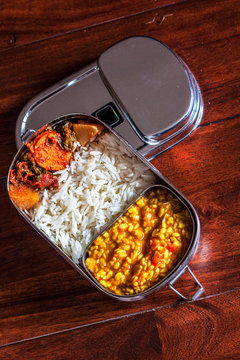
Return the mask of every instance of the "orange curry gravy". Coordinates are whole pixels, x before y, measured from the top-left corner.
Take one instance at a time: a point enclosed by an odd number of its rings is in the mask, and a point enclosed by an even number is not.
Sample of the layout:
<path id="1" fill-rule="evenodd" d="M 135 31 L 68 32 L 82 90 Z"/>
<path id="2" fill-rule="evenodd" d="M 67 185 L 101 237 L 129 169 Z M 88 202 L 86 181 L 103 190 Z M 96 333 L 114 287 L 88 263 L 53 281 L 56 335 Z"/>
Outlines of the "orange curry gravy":
<path id="1" fill-rule="evenodd" d="M 123 295 L 130 295 L 139 293 L 144 291 L 158 282 L 167 275 L 181 258 L 185 252 L 192 235 L 192 221 L 188 211 L 176 197 L 166 190 L 159 189 L 155 188 L 139 199 L 109 228 L 100 235 L 90 247 L 86 261 L 86 265 L 88 269 L 99 283 L 107 290 L 116 294 Z"/>

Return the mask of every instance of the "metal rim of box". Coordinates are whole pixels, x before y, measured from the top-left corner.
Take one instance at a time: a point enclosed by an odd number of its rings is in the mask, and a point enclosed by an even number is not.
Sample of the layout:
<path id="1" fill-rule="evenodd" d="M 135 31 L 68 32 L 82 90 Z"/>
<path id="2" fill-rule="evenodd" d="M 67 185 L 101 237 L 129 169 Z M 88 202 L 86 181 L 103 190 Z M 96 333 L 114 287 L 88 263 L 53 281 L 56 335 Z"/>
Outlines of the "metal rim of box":
<path id="1" fill-rule="evenodd" d="M 121 296 L 111 293 L 100 286 L 93 278 L 89 276 L 84 267 L 76 265 L 62 250 L 47 237 L 47 235 L 34 224 L 24 211 L 20 210 L 11 199 L 10 199 L 17 210 L 24 218 L 48 243 L 83 276 L 99 290 L 109 296 L 121 301 L 132 301 L 141 300 L 155 291 L 160 289 L 167 285 L 177 294 L 182 298 L 186 300 L 195 300 L 200 296 L 203 290 L 203 287 L 194 275 L 187 265 L 197 249 L 200 232 L 200 224 L 196 211 L 190 202 L 143 156 L 139 152 L 126 142 L 127 141 L 111 128 L 98 119 L 88 115 L 82 114 L 69 114 L 56 119 L 46 125 L 54 125 L 69 120 L 74 120 L 79 119 L 84 120 L 97 121 L 101 123 L 111 132 L 116 136 L 156 175 L 159 180 L 159 184 L 164 186 L 178 198 L 186 207 L 190 213 L 193 221 L 193 225 L 194 229 L 191 242 L 184 256 L 173 270 L 159 283 L 142 293 L 135 295 L 125 296 Z M 188 270 L 194 281 L 198 285 L 199 289 L 194 294 L 189 297 L 184 296 L 172 286 L 175 282 L 186 270 Z M 9 183 L 10 171 L 14 166 L 19 156 L 25 147 L 24 143 L 15 156 L 10 166 L 7 181 L 7 189 L 9 193 Z M 42 129 L 37 130 L 41 131 Z"/>

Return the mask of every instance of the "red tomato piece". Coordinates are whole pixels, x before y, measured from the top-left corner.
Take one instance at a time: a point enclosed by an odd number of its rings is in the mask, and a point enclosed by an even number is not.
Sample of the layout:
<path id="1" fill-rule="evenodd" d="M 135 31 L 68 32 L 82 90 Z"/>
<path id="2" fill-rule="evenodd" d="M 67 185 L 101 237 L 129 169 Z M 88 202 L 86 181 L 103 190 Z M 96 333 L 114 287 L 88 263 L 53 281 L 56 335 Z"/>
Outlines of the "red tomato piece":
<path id="1" fill-rule="evenodd" d="M 35 188 L 39 189 L 40 190 L 51 187 L 52 188 L 57 188 L 58 186 L 58 180 L 56 176 L 55 176 L 51 173 L 43 173 L 39 179 L 38 180 L 32 179 L 34 180 L 28 179 L 27 178 L 26 183 L 28 183 Z"/>
<path id="2" fill-rule="evenodd" d="M 160 242 L 159 243 L 159 239 L 155 238 L 153 238 L 149 241 L 151 242 L 151 246 L 152 250 L 155 250 L 153 251 L 157 250 L 158 246 Z"/>
<path id="3" fill-rule="evenodd" d="M 173 253 L 176 251 L 176 246 L 173 244 L 168 244 L 167 247 L 167 249 Z"/>
<path id="4" fill-rule="evenodd" d="M 159 252 L 155 252 L 152 258 L 152 264 L 155 266 L 159 266 L 161 264 L 162 260 L 162 256 Z"/>

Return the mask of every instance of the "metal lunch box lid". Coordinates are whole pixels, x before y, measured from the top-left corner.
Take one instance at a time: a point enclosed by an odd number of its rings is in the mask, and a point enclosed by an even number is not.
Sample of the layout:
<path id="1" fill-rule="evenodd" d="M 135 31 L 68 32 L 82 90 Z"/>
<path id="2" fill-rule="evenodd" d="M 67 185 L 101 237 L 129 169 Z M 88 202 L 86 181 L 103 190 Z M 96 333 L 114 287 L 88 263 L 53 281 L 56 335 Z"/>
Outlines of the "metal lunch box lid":
<path id="1" fill-rule="evenodd" d="M 44 91 L 30 101 L 21 112 L 18 119 L 16 129 L 16 143 L 18 148 L 37 130 L 54 118 L 72 113 L 82 113 L 95 116 L 110 126 L 130 144 L 149 160 L 181 141 L 195 129 L 201 120 L 203 108 L 200 90 L 191 72 L 180 58 L 169 48 L 157 40 L 146 36 L 135 36 L 123 40 L 113 45 L 102 54 L 97 61 Z"/>
<path id="2" fill-rule="evenodd" d="M 98 62 L 101 74 L 105 81 L 106 85 L 115 96 L 120 105 L 127 115 L 129 120 L 138 133 L 146 143 L 150 143 L 157 138 L 158 135 L 165 132 L 179 123 L 189 112 L 191 108 L 192 99 L 191 94 L 191 88 L 188 76 L 182 64 L 174 53 L 157 41 L 146 37 L 134 37 L 118 43 L 103 53 L 100 57 Z"/>

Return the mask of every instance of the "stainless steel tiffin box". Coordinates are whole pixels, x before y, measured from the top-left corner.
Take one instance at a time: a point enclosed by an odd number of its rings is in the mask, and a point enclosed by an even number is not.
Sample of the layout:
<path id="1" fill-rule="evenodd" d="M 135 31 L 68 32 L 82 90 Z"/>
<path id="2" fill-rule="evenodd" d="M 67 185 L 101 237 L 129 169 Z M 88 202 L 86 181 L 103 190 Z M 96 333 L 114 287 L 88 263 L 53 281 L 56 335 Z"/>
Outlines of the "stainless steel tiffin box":
<path id="1" fill-rule="evenodd" d="M 84 263 L 85 253 L 78 266 L 35 225 L 24 211 L 18 209 L 22 216 L 82 275 L 101 291 L 113 298 L 124 301 L 139 300 L 167 285 L 180 296 L 185 299 L 196 299 L 202 292 L 203 288 L 187 265 L 196 250 L 198 244 L 200 231 L 199 219 L 195 210 L 191 204 L 149 161 L 162 152 L 177 144 L 192 132 L 200 122 L 203 109 L 201 93 L 194 77 L 189 69 L 177 55 L 165 45 L 152 38 L 136 36 L 121 41 L 104 52 L 97 61 L 68 78 L 51 87 L 30 101 L 21 112 L 18 119 L 16 129 L 16 143 L 19 150 L 12 163 L 9 174 L 25 147 L 25 142 L 35 135 L 37 130 L 49 123 L 54 126 L 59 123 L 78 119 L 96 121 L 101 122 L 111 132 L 115 134 L 155 175 L 157 184 L 166 188 L 179 199 L 191 216 L 193 225 L 193 231 L 191 240 L 183 257 L 170 273 L 155 285 L 143 292 L 135 295 L 122 296 L 111 293 L 105 289 L 89 274 Z M 189 298 L 184 296 L 173 287 L 174 282 L 188 269 L 199 289 Z"/>

